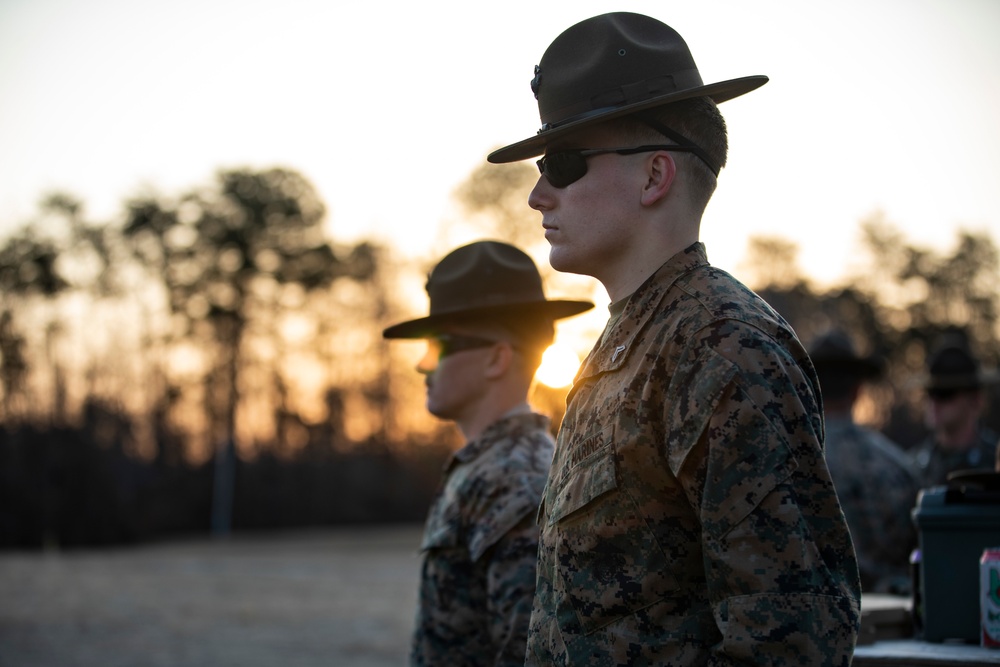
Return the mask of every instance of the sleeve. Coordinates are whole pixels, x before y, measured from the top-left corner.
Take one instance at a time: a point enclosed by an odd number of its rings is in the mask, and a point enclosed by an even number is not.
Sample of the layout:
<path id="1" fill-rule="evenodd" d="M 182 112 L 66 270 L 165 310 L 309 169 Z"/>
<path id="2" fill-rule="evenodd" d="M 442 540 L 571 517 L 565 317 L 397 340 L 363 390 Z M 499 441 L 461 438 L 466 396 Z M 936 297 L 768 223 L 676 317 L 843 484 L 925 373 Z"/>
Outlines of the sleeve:
<path id="1" fill-rule="evenodd" d="M 476 507 L 469 510 L 475 518 L 470 522 L 468 543 L 471 559 L 477 562 L 491 549 L 527 518 L 535 519 L 545 481 L 545 475 L 540 473 L 528 470 L 517 470 L 507 471 L 501 468 L 499 473 L 491 471 L 488 492 L 476 498 Z"/>
<path id="2" fill-rule="evenodd" d="M 849 665 L 858 631 L 860 590 L 854 552 L 845 521 L 822 456 L 822 421 L 813 385 L 788 349 L 757 329 L 741 323 L 724 323 L 707 332 L 691 350 L 682 378 L 689 388 L 688 410 L 682 427 L 691 431 L 690 449 L 672 463 L 701 522 L 705 575 L 714 617 L 723 639 L 714 647 L 711 665 L 772 664 Z"/>
<path id="3" fill-rule="evenodd" d="M 498 667 L 516 666 L 520 667 L 524 664 L 528 629 L 535 587 L 538 531 L 532 514 L 524 518 L 498 541 L 487 555 L 487 600 L 489 609 L 491 644 L 499 649 L 494 664 Z"/>
<path id="4" fill-rule="evenodd" d="M 469 525 L 468 543 L 470 556 L 478 571 L 485 573 L 485 587 L 490 645 L 496 652 L 493 664 L 499 667 L 524 664 L 528 629 L 535 587 L 539 530 L 535 521 L 548 470 L 541 463 L 540 453 L 551 452 L 551 442 L 546 435 L 534 434 L 527 436 L 518 436 L 521 445 L 503 449 L 505 459 L 488 470 L 470 511 L 474 519 Z"/>

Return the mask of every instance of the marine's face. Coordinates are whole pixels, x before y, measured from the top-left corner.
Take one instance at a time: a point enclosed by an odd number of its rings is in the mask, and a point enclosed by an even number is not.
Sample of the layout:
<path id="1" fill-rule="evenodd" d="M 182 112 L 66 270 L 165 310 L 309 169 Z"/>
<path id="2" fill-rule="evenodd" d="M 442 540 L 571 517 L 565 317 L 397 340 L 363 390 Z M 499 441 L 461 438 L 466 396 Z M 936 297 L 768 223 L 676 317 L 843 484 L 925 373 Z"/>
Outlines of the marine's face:
<path id="1" fill-rule="evenodd" d="M 953 445 L 959 447 L 970 443 L 960 442 L 948 436 L 961 433 L 974 427 L 979 418 L 984 405 L 984 397 L 982 392 L 977 390 L 961 390 L 950 392 L 941 392 L 929 395 L 927 402 L 926 420 L 927 426 L 933 430 L 937 436 L 939 443 L 943 446 Z"/>
<path id="2" fill-rule="evenodd" d="M 638 205 L 637 187 L 644 179 L 642 165 L 648 154 L 628 155 L 602 154 L 586 157 L 587 172 L 577 180 L 563 187 L 554 187 L 544 175 L 540 176 L 528 199 L 529 206 L 541 213 L 545 237 L 550 245 L 549 261 L 554 268 L 560 271 L 594 276 L 600 279 L 626 261 L 635 238 L 635 228 L 627 223 L 632 219 L 633 207 Z M 546 156 L 567 149 L 595 149 L 617 147 L 622 144 L 610 132 L 598 127 L 569 135 L 547 147 Z"/>
<path id="3" fill-rule="evenodd" d="M 426 406 L 428 411 L 437 417 L 460 422 L 477 407 L 484 394 L 486 385 L 484 373 L 491 349 L 495 343 L 485 338 L 456 331 L 448 331 L 427 340 L 427 351 L 417 367 L 418 372 L 424 374 L 427 391 Z"/>

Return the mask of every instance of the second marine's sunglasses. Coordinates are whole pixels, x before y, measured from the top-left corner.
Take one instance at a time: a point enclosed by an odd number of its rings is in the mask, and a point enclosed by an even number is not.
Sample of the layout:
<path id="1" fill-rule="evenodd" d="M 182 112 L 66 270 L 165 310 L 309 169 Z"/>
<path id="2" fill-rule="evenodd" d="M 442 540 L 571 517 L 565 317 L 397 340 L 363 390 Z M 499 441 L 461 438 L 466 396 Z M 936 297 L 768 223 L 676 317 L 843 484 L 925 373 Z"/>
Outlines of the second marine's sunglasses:
<path id="1" fill-rule="evenodd" d="M 427 351 L 418 365 L 418 370 L 424 373 L 430 373 L 436 370 L 439 364 L 444 358 L 463 351 L 486 348 L 497 344 L 497 341 L 479 337 L 453 334 L 439 334 L 427 338 Z"/>
<path id="2" fill-rule="evenodd" d="M 438 360 L 458 352 L 487 347 L 497 344 L 497 341 L 475 336 L 471 336 L 451 334 L 440 334 L 428 341 L 437 353 Z"/>
<path id="3" fill-rule="evenodd" d="M 546 155 L 537 161 L 537 165 L 541 174 L 545 176 L 551 185 L 556 188 L 564 188 L 582 178 L 587 172 L 587 158 L 591 156 L 613 153 L 623 155 L 627 155 L 653 151 L 698 152 L 694 147 L 677 145 L 644 145 L 639 147 L 592 149 L 573 149 L 557 151 Z"/>

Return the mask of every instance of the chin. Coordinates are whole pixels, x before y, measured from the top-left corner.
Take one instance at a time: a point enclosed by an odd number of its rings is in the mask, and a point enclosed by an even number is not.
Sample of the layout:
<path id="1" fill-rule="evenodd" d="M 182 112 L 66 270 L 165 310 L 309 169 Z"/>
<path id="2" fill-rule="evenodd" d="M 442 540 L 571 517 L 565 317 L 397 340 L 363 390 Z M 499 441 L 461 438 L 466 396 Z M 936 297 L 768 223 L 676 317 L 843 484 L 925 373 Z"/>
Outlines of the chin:
<path id="1" fill-rule="evenodd" d="M 551 246 L 549 254 L 549 263 L 552 268 L 560 272 L 587 275 L 591 275 L 567 249 Z"/>
<path id="2" fill-rule="evenodd" d="M 431 402 L 427 402 L 426 407 L 429 414 L 439 419 L 446 420 L 451 418 L 448 410 L 444 409 L 444 407 Z"/>

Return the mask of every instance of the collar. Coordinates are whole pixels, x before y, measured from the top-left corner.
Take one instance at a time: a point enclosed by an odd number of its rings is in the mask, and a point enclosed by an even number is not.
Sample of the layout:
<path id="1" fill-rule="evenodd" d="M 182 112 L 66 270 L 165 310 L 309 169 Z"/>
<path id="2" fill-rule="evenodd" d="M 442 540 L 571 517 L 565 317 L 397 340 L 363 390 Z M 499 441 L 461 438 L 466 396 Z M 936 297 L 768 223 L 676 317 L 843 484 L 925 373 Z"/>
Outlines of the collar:
<path id="1" fill-rule="evenodd" d="M 666 293 L 678 279 L 698 268 L 709 265 L 704 243 L 696 242 L 668 260 L 630 296 L 626 300 L 621 316 L 611 319 L 599 342 L 585 360 L 577 377 L 578 383 L 590 377 L 620 368 L 629 356 L 633 341 L 652 316 Z"/>
<path id="2" fill-rule="evenodd" d="M 466 463 L 475 459 L 496 443 L 502 434 L 508 433 L 520 423 L 529 427 L 533 422 L 537 422 L 536 427 L 547 428 L 549 420 L 546 416 L 533 412 L 528 404 L 524 403 L 512 409 L 491 424 L 475 439 L 470 441 L 451 456 L 444 467 L 446 471 L 461 463 Z"/>

